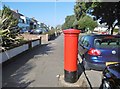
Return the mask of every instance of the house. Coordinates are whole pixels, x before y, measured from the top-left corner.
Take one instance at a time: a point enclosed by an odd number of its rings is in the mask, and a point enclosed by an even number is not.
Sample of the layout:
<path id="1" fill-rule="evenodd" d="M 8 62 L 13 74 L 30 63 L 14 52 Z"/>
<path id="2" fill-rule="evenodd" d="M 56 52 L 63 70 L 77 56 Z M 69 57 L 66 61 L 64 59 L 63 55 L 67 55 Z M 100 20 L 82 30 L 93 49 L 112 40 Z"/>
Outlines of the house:
<path id="1" fill-rule="evenodd" d="M 33 17 L 34 18 L 30 18 L 30 29 L 34 29 L 39 28 L 39 22 Z"/>
<path id="2" fill-rule="evenodd" d="M 107 31 L 108 27 L 106 26 L 99 25 L 98 27 L 94 28 L 94 31 L 103 32 Z"/>
<path id="3" fill-rule="evenodd" d="M 18 12 L 18 10 L 12 10 L 13 15 L 17 20 L 18 18 L 18 27 L 22 29 L 23 30 L 29 30 L 30 28 L 30 18 L 29 18 Z"/>
<path id="4" fill-rule="evenodd" d="M 102 33 L 107 34 L 108 34 L 108 27 L 103 25 L 99 25 L 99 26 L 94 28 L 93 33 L 102 34 L 100 33 L 104 34 Z"/>

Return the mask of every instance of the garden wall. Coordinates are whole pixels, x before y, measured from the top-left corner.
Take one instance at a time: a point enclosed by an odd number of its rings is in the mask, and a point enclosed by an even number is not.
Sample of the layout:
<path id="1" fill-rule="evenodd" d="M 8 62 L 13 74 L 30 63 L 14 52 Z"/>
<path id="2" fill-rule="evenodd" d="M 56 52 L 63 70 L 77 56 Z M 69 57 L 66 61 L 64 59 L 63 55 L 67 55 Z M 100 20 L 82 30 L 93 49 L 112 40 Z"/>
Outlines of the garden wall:
<path id="1" fill-rule="evenodd" d="M 41 45 L 41 39 L 42 38 L 38 39 L 26 42 L 27 43 L 22 44 L 19 46 L 15 47 L 11 49 L 9 49 L 5 51 L 0 52 L 0 57 L 2 57 L 2 59 L 0 59 L 0 64 L 6 61 L 11 59 L 11 58 L 16 56 L 21 53 L 25 51 L 38 45 Z"/>

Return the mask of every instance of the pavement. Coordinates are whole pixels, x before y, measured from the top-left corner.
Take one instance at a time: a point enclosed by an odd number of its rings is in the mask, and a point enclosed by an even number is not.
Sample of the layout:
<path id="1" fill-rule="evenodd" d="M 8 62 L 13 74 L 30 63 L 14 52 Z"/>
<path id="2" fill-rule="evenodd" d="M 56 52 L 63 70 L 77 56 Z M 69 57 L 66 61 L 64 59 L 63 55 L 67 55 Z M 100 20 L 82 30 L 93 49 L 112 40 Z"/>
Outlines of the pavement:
<path id="1" fill-rule="evenodd" d="M 27 51 L 11 59 L 14 61 L 7 63 L 6 62 L 3 66 L 2 71 L 2 86 L 4 87 L 87 87 L 85 88 L 90 87 L 90 84 L 92 85 L 94 87 L 99 87 L 101 83 L 101 72 L 97 71 L 87 71 L 84 73 L 81 68 L 82 67 L 79 67 L 80 73 L 79 79 L 77 85 L 78 86 L 73 86 L 76 84 L 73 84 L 65 83 L 63 73 L 64 75 L 64 67 L 63 69 L 64 62 L 63 51 L 64 47 L 63 42 L 64 41 L 63 34 L 62 34 L 57 38 L 55 39 L 50 41 L 46 44 L 42 44 L 41 46 L 34 47 L 34 48 Z M 86 72 L 86 76 L 85 74 Z M 87 75 L 87 79 L 86 77 Z M 89 85 L 89 81 L 90 83 Z"/>
<path id="2" fill-rule="evenodd" d="M 102 71 L 88 70 L 84 71 L 86 72 L 86 75 L 89 80 L 89 82 L 88 81 L 87 79 L 87 83 L 89 84 L 87 84 L 90 88 L 90 85 L 91 83 L 91 87 L 95 88 L 94 87 L 100 88 L 102 83 Z M 89 83 L 90 82 L 90 84 Z"/>
<path id="3" fill-rule="evenodd" d="M 3 76 L 3 86 L 6 87 L 58 87 L 59 85 L 58 77 L 55 76 L 62 74 L 63 74 L 63 37 L 61 34 L 61 36 L 57 38 L 54 40 L 48 42 L 48 44 L 44 44 L 36 47 L 31 50 L 29 50 L 20 55 L 13 59 L 14 61 L 3 67 L 2 78 Z"/>

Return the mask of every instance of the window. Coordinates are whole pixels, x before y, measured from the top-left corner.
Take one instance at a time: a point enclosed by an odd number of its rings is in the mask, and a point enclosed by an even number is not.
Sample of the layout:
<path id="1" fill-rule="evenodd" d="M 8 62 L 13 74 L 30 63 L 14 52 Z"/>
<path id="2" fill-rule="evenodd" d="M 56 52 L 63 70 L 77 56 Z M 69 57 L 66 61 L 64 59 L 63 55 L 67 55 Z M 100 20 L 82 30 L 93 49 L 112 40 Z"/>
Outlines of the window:
<path id="1" fill-rule="evenodd" d="M 89 45 L 89 37 L 86 36 L 83 41 L 83 46 L 88 47 L 89 47 L 90 43 Z"/>
<path id="2" fill-rule="evenodd" d="M 82 36 L 79 41 L 79 44 L 83 44 L 84 38 L 86 37 Z"/>
<path id="3" fill-rule="evenodd" d="M 100 48 L 109 48 L 112 47 L 110 48 L 116 47 L 120 47 L 120 38 L 116 38 L 114 37 L 112 38 L 103 38 L 95 39 L 94 42 L 95 47 Z"/>

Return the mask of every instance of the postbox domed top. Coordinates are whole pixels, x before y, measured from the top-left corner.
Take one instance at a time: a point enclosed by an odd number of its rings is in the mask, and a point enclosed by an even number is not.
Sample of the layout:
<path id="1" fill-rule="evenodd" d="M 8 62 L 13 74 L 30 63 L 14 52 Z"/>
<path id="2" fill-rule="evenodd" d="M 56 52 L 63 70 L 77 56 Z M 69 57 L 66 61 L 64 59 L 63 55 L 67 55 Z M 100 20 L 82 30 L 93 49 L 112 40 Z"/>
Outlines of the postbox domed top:
<path id="1" fill-rule="evenodd" d="M 64 32 L 62 33 L 67 34 L 79 34 L 80 32 L 80 30 L 74 29 L 67 29 L 62 31 Z"/>

